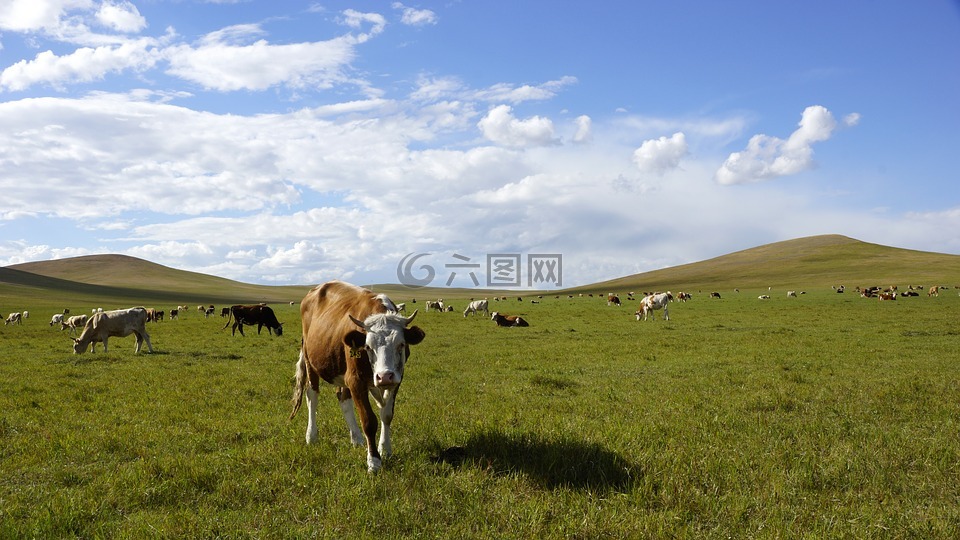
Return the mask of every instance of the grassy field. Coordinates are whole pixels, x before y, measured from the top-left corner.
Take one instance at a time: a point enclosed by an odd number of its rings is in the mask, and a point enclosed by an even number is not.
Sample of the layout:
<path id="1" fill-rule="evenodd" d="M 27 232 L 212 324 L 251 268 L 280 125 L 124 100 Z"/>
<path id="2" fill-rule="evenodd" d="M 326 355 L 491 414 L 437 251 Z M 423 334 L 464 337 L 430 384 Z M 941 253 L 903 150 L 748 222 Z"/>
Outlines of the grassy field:
<path id="1" fill-rule="evenodd" d="M 155 354 L 133 355 L 134 338 L 112 339 L 110 353 L 72 355 L 69 339 L 46 323 L 62 303 L 59 298 L 19 299 L 32 316 L 20 327 L 0 325 L 0 537 L 223 537 L 630 538 L 643 537 L 736 538 L 954 538 L 960 527 L 960 401 L 960 298 L 954 288 L 939 295 L 882 302 L 834 292 L 825 284 L 795 299 L 768 289 L 721 290 L 721 301 L 696 292 L 691 302 L 670 304 L 671 321 L 635 321 L 636 302 L 617 308 L 596 297 L 544 298 L 539 305 L 510 299 L 491 308 L 528 318 L 530 328 L 497 328 L 490 320 L 453 313 L 419 313 L 416 323 L 428 333 L 425 342 L 415 347 L 398 400 L 393 439 L 395 455 L 376 476 L 366 473 L 364 450 L 352 446 L 331 389 L 321 394 L 318 444 L 304 445 L 305 413 L 288 422 L 293 370 L 301 337 L 297 306 L 274 304 L 285 335 L 231 336 L 220 317 L 205 319 L 193 310 L 182 319 L 149 325 Z M 92 306 L 71 305 L 76 313 Z"/>

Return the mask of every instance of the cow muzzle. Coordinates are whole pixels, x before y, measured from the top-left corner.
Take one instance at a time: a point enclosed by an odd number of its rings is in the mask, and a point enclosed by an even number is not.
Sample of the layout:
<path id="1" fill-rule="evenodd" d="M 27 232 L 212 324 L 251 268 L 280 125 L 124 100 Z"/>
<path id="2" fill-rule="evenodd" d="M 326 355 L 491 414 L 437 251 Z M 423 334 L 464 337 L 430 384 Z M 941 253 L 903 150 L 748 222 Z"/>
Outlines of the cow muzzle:
<path id="1" fill-rule="evenodd" d="M 374 383 L 377 388 L 392 388 L 398 386 L 400 383 L 400 375 L 392 371 L 383 371 L 381 372 L 377 372 L 374 377 Z"/>

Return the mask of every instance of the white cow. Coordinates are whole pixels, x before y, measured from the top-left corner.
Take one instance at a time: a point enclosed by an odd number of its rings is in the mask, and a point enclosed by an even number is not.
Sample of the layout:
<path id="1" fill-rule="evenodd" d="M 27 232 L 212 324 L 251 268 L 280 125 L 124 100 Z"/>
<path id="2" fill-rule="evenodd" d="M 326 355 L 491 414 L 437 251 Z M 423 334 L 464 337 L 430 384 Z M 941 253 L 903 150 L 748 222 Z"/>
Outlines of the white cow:
<path id="1" fill-rule="evenodd" d="M 145 329 L 147 313 L 145 307 L 135 307 L 133 308 L 97 313 L 88 320 L 79 338 L 74 339 L 74 354 L 82 354 L 90 346 L 91 352 L 95 352 L 95 345 L 98 341 L 103 343 L 104 352 L 107 352 L 107 342 L 109 337 L 126 337 L 132 333 L 136 335 L 136 345 L 135 352 L 139 353 L 144 341 L 146 342 L 149 352 L 153 352 L 149 336 Z"/>
<path id="2" fill-rule="evenodd" d="M 64 316 L 62 313 L 58 313 L 53 315 L 49 324 L 51 326 L 57 325 L 62 323 L 63 321 Z"/>
<path id="3" fill-rule="evenodd" d="M 463 313 L 464 317 L 471 313 L 478 314 L 481 310 L 485 316 L 489 316 L 488 305 L 488 300 L 486 299 L 470 301 Z"/>
<path id="4" fill-rule="evenodd" d="M 647 316 L 655 310 L 663 309 L 664 314 L 663 316 L 664 320 L 669 320 L 667 304 L 674 298 L 669 291 L 665 293 L 657 293 L 645 296 L 641 301 L 641 309 L 635 313 L 637 320 L 647 320 Z M 655 313 L 652 318 L 655 320 Z"/>
<path id="5" fill-rule="evenodd" d="M 5 326 L 9 324 L 18 324 L 18 325 L 22 324 L 21 313 L 19 312 L 13 312 L 15 313 L 10 313 L 4 322 Z"/>

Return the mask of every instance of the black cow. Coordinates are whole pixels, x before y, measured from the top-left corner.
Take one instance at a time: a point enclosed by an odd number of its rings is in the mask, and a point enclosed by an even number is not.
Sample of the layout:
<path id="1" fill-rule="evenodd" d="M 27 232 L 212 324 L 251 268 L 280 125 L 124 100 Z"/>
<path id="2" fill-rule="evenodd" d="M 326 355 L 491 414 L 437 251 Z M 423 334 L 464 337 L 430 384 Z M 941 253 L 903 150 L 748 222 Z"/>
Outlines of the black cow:
<path id="1" fill-rule="evenodd" d="M 222 328 L 225 329 L 233 322 L 232 334 L 235 335 L 237 328 L 244 337 L 243 325 L 257 325 L 259 335 L 263 326 L 268 327 L 268 333 L 274 333 L 278 336 L 282 336 L 282 324 L 279 323 L 272 309 L 265 305 L 260 304 L 256 305 L 232 305 L 230 309 L 227 324 Z"/>

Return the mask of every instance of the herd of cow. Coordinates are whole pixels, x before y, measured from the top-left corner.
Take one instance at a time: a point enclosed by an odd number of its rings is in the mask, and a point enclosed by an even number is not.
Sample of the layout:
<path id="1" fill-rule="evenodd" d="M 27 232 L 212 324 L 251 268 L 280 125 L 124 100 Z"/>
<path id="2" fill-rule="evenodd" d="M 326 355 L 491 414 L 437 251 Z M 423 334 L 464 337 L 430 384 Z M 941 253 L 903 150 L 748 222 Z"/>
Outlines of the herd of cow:
<path id="1" fill-rule="evenodd" d="M 353 444 L 367 446 L 367 470 L 374 473 L 381 468 L 383 459 L 391 454 L 391 426 L 397 394 L 403 379 L 405 365 L 413 346 L 425 340 L 425 332 L 417 326 L 410 325 L 417 315 L 417 309 L 409 316 L 404 316 L 405 305 L 393 303 L 387 296 L 340 281 L 331 281 L 311 289 L 301 301 L 302 339 L 296 368 L 290 419 L 294 418 L 306 396 L 308 415 L 305 440 L 309 444 L 316 442 L 318 436 L 316 420 L 317 401 L 321 381 L 333 386 Z M 53 316 L 49 324 L 81 334 L 73 340 L 73 352 L 79 354 L 95 348 L 101 342 L 106 353 L 108 338 L 135 335 L 137 354 L 145 342 L 149 352 L 153 351 L 145 323 L 162 320 L 164 313 L 142 307 L 108 311 L 95 309 L 91 315 L 69 316 L 69 310 Z M 231 325 L 243 335 L 243 326 L 267 327 L 268 333 L 282 335 L 283 326 L 269 307 L 264 304 L 231 306 L 220 311 L 227 320 L 224 330 Z M 470 301 L 463 313 L 464 317 L 474 314 L 488 316 L 499 326 L 522 327 L 530 325 L 523 318 L 490 311 L 487 299 Z M 668 305 L 676 297 L 669 292 L 645 293 L 635 314 L 637 320 L 645 320 L 657 310 L 663 310 L 663 320 L 669 320 Z M 425 311 L 453 311 L 440 300 L 425 302 Z M 30 313 L 13 313 L 5 319 L 5 324 L 20 324 Z M 608 294 L 607 305 L 622 305 L 618 295 Z M 214 314 L 214 306 L 198 306 L 206 317 Z M 379 421 L 370 403 L 371 396 L 380 408 Z M 179 306 L 169 314 L 175 320 L 186 306 Z M 692 297 L 687 293 L 677 293 L 676 301 L 686 301 Z M 929 296 L 940 292 L 938 287 L 930 289 Z M 864 296 L 874 294 L 858 289 Z M 719 298 L 719 293 L 712 293 L 710 297 Z M 627 299 L 635 300 L 632 292 Z"/>

